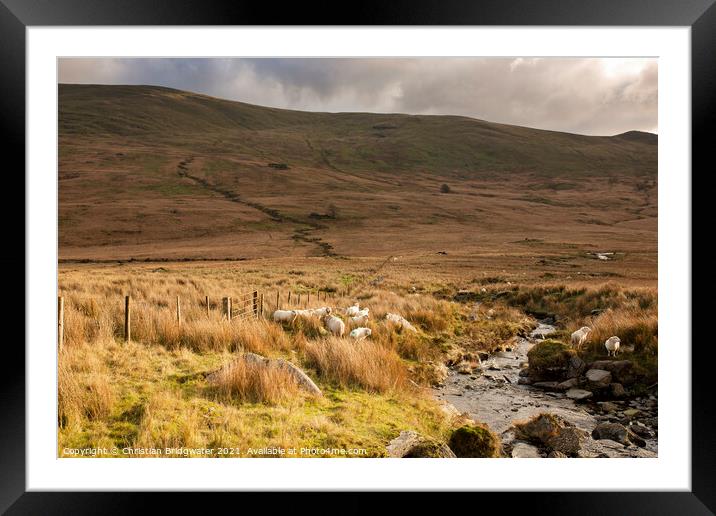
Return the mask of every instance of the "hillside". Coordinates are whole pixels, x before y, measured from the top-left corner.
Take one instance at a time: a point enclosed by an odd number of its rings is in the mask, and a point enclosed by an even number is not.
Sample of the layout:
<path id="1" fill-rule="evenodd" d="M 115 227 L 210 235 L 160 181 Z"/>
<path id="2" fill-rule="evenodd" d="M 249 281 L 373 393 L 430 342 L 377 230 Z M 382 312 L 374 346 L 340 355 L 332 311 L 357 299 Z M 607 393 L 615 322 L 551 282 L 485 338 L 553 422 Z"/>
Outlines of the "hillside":
<path id="1" fill-rule="evenodd" d="M 656 252 L 656 135 L 634 132 L 608 137 L 593 137 L 498 124 L 462 117 L 359 113 L 312 113 L 262 107 L 154 86 L 104 86 L 59 84 L 59 211 L 60 257 L 77 259 L 178 258 L 247 258 L 269 256 L 353 255 L 362 256 L 443 250 L 470 252 L 500 249 L 524 250 L 525 244 L 513 245 L 515 241 L 544 242 L 545 248 L 562 249 L 565 244 Z M 441 193 L 441 184 L 448 184 L 450 193 Z"/>

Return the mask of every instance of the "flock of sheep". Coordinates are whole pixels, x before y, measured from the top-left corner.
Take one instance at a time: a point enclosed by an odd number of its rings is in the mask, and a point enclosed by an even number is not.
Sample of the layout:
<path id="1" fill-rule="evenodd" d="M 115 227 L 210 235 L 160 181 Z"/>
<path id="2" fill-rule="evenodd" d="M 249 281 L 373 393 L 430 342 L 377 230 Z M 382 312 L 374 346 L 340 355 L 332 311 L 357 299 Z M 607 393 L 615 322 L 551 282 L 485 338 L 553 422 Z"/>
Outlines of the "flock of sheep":
<path id="1" fill-rule="evenodd" d="M 571 344 L 573 347 L 580 348 L 587 340 L 589 334 L 592 330 L 589 326 L 584 326 L 571 334 Z M 620 338 L 617 336 L 612 336 L 606 340 L 604 344 L 607 350 L 609 356 L 617 356 L 617 353 L 620 347 Z"/>
<path id="2" fill-rule="evenodd" d="M 276 310 L 272 317 L 275 323 L 293 323 L 297 317 L 318 317 L 323 323 L 327 331 L 338 337 L 343 337 L 346 330 L 346 324 L 343 319 L 335 315 L 331 306 L 311 309 Z M 361 309 L 358 303 L 345 309 L 345 316 L 352 329 L 348 336 L 357 340 L 361 340 L 370 336 L 373 330 L 364 326 L 369 318 L 369 308 Z M 388 313 L 384 316 L 386 320 L 410 331 L 418 331 L 411 323 L 398 314 Z"/>

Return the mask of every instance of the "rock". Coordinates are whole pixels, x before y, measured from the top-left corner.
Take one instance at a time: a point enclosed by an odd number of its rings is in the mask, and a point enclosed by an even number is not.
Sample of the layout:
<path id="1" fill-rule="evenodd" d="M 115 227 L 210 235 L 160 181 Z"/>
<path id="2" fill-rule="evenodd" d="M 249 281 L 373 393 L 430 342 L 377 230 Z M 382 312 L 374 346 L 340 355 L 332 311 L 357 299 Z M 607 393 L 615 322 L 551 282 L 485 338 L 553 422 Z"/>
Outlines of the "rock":
<path id="1" fill-rule="evenodd" d="M 576 352 L 569 346 L 559 341 L 552 339 L 548 339 L 535 344 L 528 352 L 528 356 L 530 376 L 535 380 L 539 381 L 544 380 L 562 380 L 565 376 L 572 357 L 576 357 Z"/>
<path id="2" fill-rule="evenodd" d="M 581 389 L 573 388 L 567 391 L 566 394 L 567 397 L 576 401 L 579 401 L 587 399 L 593 396 L 593 392 Z"/>
<path id="3" fill-rule="evenodd" d="M 566 454 L 556 450 L 552 450 L 547 456 L 547 458 L 565 458 L 569 457 Z"/>
<path id="4" fill-rule="evenodd" d="M 584 441 L 582 449 L 578 452 L 577 456 L 583 458 L 621 458 L 628 457 L 649 458 L 656 457 L 656 453 L 641 448 L 625 447 L 621 444 L 608 439 L 601 440 L 588 440 Z"/>
<path id="5" fill-rule="evenodd" d="M 577 378 L 583 373 L 586 368 L 586 363 L 578 356 L 574 356 L 569 359 L 566 371 L 566 378 Z"/>
<path id="6" fill-rule="evenodd" d="M 551 449 L 568 455 L 576 455 L 581 448 L 582 442 L 589 437 L 588 432 L 573 426 L 569 426 L 561 429 L 558 434 L 548 439 L 546 443 Z"/>
<path id="7" fill-rule="evenodd" d="M 528 377 L 530 373 L 529 369 L 523 369 L 517 374 L 521 377 Z"/>
<path id="8" fill-rule="evenodd" d="M 592 387 L 599 388 L 603 388 L 608 387 L 612 380 L 612 376 L 610 372 L 605 370 L 597 369 L 591 369 L 586 372 L 585 376 Z"/>
<path id="9" fill-rule="evenodd" d="M 530 441 L 546 444 L 549 438 L 555 436 L 564 425 L 563 421 L 555 415 L 547 413 L 542 413 L 526 422 L 520 423 L 514 425 L 517 435 L 522 437 Z"/>
<path id="10" fill-rule="evenodd" d="M 532 380 L 527 377 L 524 377 L 520 376 L 517 383 L 520 385 L 530 385 L 532 384 Z"/>
<path id="11" fill-rule="evenodd" d="M 460 374 L 471 374 L 472 370 L 469 363 L 467 362 L 462 362 L 458 364 L 457 368 L 457 372 Z"/>
<path id="12" fill-rule="evenodd" d="M 476 458 L 498 457 L 500 453 L 501 445 L 498 437 L 485 426 L 474 424 L 469 425 L 464 425 L 454 430 L 448 442 L 449 447 L 457 457 Z"/>
<path id="13" fill-rule="evenodd" d="M 536 382 L 532 384 L 534 387 L 546 390 L 555 390 L 558 384 L 558 382 L 554 381 L 543 381 L 541 382 Z"/>
<path id="14" fill-rule="evenodd" d="M 595 369 L 601 369 L 611 372 L 615 382 L 624 385 L 632 385 L 636 380 L 636 376 L 632 362 L 628 360 L 599 360 L 590 364 L 590 368 Z"/>
<path id="15" fill-rule="evenodd" d="M 624 416 L 631 418 L 638 416 L 641 412 L 640 410 L 636 409 L 628 409 L 623 411 Z"/>
<path id="16" fill-rule="evenodd" d="M 556 385 L 555 390 L 560 391 L 566 391 L 570 389 L 578 386 L 579 382 L 578 378 L 571 378 L 569 379 L 564 381 Z"/>
<path id="17" fill-rule="evenodd" d="M 611 402 L 600 402 L 598 404 L 603 412 L 610 413 L 616 412 L 619 408 L 617 405 Z"/>
<path id="18" fill-rule="evenodd" d="M 621 398 L 626 396 L 626 392 L 622 384 L 620 383 L 614 383 L 610 384 L 610 391 L 612 396 L 616 398 Z"/>
<path id="19" fill-rule="evenodd" d="M 637 422 L 632 422 L 628 428 L 630 430 L 635 434 L 640 437 L 644 439 L 651 439 L 654 437 L 654 433 L 647 427 L 641 423 Z"/>
<path id="20" fill-rule="evenodd" d="M 392 440 L 386 447 L 389 457 L 408 458 L 455 458 L 456 456 L 448 446 L 433 439 L 422 436 L 414 431 L 402 431 L 399 436 Z"/>
<path id="21" fill-rule="evenodd" d="M 515 442 L 512 449 L 511 456 L 514 458 L 541 458 L 539 451 L 537 447 L 527 443 L 521 442 Z"/>
<path id="22" fill-rule="evenodd" d="M 619 443 L 625 446 L 629 444 L 629 434 L 626 427 L 618 423 L 601 423 L 596 426 L 592 432 L 592 436 L 595 440 L 608 439 Z"/>

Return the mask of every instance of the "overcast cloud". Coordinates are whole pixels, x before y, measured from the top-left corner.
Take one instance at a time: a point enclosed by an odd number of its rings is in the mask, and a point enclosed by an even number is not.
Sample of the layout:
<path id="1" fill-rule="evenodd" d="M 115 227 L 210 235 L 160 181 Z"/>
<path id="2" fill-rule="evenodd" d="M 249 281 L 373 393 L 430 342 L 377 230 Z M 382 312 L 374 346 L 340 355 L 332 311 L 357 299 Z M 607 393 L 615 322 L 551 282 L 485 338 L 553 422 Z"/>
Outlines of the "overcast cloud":
<path id="1" fill-rule="evenodd" d="M 277 59 L 155 59 L 73 58 L 59 60 L 59 81 L 64 83 L 143 84 L 160 85 L 260 105 L 312 111 L 348 111 L 462 115 L 497 122 L 585 134 L 610 135 L 632 130 L 657 132 L 658 65 L 656 59 L 540 58 L 443 58 Z"/>

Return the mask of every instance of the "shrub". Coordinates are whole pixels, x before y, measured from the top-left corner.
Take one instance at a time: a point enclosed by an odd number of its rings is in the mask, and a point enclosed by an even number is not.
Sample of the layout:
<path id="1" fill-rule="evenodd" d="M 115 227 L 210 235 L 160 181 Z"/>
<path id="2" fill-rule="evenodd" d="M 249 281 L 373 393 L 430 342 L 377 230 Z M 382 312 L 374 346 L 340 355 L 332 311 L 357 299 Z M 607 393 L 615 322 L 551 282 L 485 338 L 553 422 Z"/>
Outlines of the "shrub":
<path id="1" fill-rule="evenodd" d="M 567 367 L 570 358 L 576 355 L 576 352 L 567 345 L 562 342 L 552 339 L 547 339 L 534 345 L 528 352 L 528 358 L 530 370 L 540 374 L 549 374 Z"/>
<path id="2" fill-rule="evenodd" d="M 451 192 L 451 190 L 450 186 L 444 183 L 440 186 L 440 192 L 446 194 Z"/>

